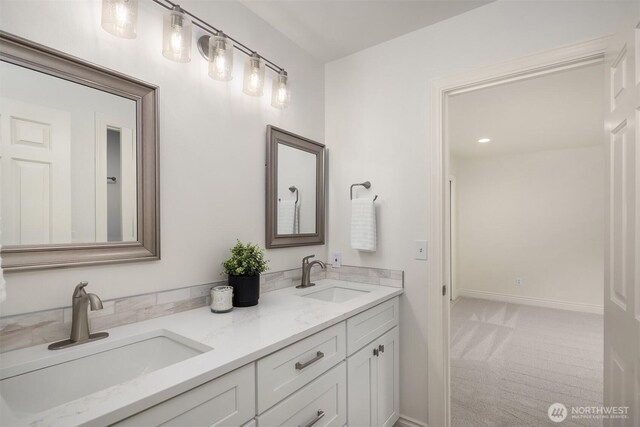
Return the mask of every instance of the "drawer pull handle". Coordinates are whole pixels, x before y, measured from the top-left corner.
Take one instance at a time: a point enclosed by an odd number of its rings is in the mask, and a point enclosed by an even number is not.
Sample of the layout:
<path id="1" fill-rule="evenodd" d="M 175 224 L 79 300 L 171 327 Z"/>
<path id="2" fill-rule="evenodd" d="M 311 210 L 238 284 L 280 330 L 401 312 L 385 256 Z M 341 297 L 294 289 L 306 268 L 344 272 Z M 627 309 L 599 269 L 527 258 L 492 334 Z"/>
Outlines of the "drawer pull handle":
<path id="1" fill-rule="evenodd" d="M 384 345 L 379 345 L 378 349 L 380 353 L 384 353 L 385 347 Z"/>
<path id="2" fill-rule="evenodd" d="M 318 350 L 316 356 L 312 359 L 308 361 L 303 363 L 297 362 L 295 365 L 296 370 L 301 370 L 305 368 L 324 357 L 324 353 Z"/>
<path id="3" fill-rule="evenodd" d="M 307 424 L 306 423 L 305 427 L 311 427 L 315 424 L 321 419 L 325 416 L 325 412 L 321 410 L 318 410 L 315 418 Z"/>
<path id="4" fill-rule="evenodd" d="M 379 349 L 375 348 L 373 350 L 373 355 L 377 357 L 379 356 Z"/>

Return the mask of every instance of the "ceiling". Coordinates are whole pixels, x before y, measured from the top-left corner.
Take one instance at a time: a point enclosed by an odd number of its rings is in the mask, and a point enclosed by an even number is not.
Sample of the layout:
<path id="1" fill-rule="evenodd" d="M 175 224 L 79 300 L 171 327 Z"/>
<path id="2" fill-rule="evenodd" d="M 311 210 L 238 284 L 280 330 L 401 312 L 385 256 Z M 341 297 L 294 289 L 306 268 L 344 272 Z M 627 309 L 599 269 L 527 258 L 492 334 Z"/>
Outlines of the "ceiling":
<path id="1" fill-rule="evenodd" d="M 604 67 L 602 62 L 577 68 L 452 96 L 449 103 L 449 126 L 451 150 L 452 155 L 466 157 L 490 156 L 557 149 L 603 145 L 604 86 Z M 490 138 L 491 142 L 484 144 L 478 143 L 479 138 Z"/>
<path id="2" fill-rule="evenodd" d="M 494 0 L 261 0 L 239 0 L 247 7 L 319 60 L 324 63 L 337 59 L 465 12 L 489 3 Z"/>

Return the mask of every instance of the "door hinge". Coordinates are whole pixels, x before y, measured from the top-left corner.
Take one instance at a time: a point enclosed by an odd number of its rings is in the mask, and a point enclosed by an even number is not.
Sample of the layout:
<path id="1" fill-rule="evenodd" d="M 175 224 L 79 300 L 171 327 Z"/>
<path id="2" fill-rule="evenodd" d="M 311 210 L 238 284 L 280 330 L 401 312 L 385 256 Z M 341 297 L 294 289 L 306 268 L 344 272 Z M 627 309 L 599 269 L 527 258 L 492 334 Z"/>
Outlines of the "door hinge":
<path id="1" fill-rule="evenodd" d="M 447 289 L 446 285 L 443 285 L 442 288 L 442 295 L 445 296 L 446 296 L 447 290 Z"/>

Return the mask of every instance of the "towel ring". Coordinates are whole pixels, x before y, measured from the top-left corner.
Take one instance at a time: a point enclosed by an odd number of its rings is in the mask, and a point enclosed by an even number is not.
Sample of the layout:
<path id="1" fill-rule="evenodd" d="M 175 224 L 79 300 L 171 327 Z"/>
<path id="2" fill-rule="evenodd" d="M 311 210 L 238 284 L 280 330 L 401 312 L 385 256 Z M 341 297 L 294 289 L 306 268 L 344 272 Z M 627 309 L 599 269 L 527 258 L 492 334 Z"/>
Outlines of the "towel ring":
<path id="1" fill-rule="evenodd" d="M 299 194 L 298 189 L 294 186 L 289 187 L 289 189 L 292 193 L 295 192 L 296 196 L 295 204 L 297 204 L 299 199 Z"/>
<path id="2" fill-rule="evenodd" d="M 294 204 L 298 205 L 297 204 L 299 200 L 299 194 L 298 189 L 294 186 L 289 187 L 289 189 L 293 194 L 294 191 L 296 195 L 296 199 Z M 282 201 L 280 197 L 278 200 L 280 202 Z"/>
<path id="3" fill-rule="evenodd" d="M 356 186 L 362 186 L 366 188 L 366 189 L 370 189 L 371 185 L 370 181 L 364 181 L 366 182 L 353 184 L 350 187 L 350 199 L 353 200 L 353 187 Z M 376 201 L 378 197 L 376 194 L 373 200 L 374 201 Z"/>

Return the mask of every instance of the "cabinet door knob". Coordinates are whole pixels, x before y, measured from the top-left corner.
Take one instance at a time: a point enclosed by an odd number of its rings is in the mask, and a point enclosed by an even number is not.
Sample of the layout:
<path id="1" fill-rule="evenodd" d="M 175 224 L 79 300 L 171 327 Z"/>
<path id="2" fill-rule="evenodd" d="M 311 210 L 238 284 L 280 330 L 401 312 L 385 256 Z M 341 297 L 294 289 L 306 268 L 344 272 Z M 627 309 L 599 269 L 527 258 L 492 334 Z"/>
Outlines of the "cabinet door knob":
<path id="1" fill-rule="evenodd" d="M 377 357 L 379 356 L 379 350 L 376 348 L 374 348 L 373 351 L 373 355 Z"/>
<path id="2" fill-rule="evenodd" d="M 385 347 L 384 345 L 379 345 L 378 349 L 380 353 L 384 353 Z"/>
<path id="3" fill-rule="evenodd" d="M 305 427 L 310 427 L 317 423 L 317 422 L 325 416 L 325 412 L 321 410 L 318 410 L 317 413 L 316 417 L 307 424 L 306 423 Z M 297 426 L 300 427 L 302 426 Z"/>

